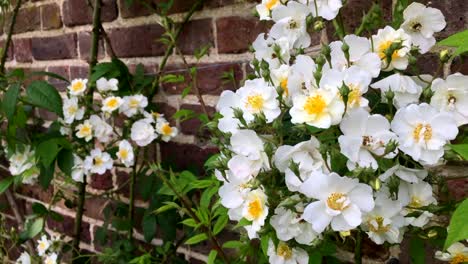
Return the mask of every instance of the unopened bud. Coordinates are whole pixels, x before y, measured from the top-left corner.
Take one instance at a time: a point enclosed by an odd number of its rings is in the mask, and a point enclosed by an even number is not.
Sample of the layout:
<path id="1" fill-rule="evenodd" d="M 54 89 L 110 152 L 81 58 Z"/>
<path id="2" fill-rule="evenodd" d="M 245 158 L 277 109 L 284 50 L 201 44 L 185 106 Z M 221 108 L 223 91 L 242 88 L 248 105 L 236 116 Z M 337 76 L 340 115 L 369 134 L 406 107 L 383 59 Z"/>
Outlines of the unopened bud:
<path id="1" fill-rule="evenodd" d="M 439 54 L 439 58 L 442 63 L 447 63 L 450 58 L 450 55 L 449 50 L 445 49 L 446 50 L 442 50 Z"/>
<path id="2" fill-rule="evenodd" d="M 427 233 L 427 237 L 432 238 L 437 236 L 438 234 L 437 230 L 433 229 L 432 229 Z"/>
<path id="3" fill-rule="evenodd" d="M 323 21 L 319 20 L 315 22 L 313 27 L 315 31 L 320 31 L 325 28 L 325 23 Z"/>

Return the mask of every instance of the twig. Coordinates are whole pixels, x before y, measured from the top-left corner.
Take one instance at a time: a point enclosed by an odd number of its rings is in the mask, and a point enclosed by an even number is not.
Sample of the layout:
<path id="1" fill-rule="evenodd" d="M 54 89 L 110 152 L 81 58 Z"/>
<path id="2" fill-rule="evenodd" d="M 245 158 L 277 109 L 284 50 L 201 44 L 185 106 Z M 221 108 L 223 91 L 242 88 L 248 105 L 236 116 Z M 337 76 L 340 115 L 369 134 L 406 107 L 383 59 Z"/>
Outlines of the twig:
<path id="1" fill-rule="evenodd" d="M 111 41 L 107 33 L 101 23 L 100 25 L 100 32 L 103 37 L 105 42 L 107 45 L 107 49 L 112 59 L 117 58 L 117 57 L 112 46 Z"/>
<path id="2" fill-rule="evenodd" d="M 19 209 L 14 196 L 13 195 L 10 189 L 7 189 L 5 192 L 6 197 L 11 208 L 18 225 L 23 227 L 24 229 L 24 221 L 21 214 L 20 215 Z M 26 245 L 30 253 L 34 252 L 34 247 L 31 242 L 32 241 L 28 241 L 27 240 Z"/>
<path id="3" fill-rule="evenodd" d="M 3 52 L 2 53 L 0 68 L 0 72 L 3 73 L 5 72 L 5 65 L 8 54 L 8 51 L 11 44 L 11 40 L 16 22 L 17 15 L 22 4 L 22 0 L 17 0 L 16 6 L 15 6 L 10 24 L 8 33 Z"/>

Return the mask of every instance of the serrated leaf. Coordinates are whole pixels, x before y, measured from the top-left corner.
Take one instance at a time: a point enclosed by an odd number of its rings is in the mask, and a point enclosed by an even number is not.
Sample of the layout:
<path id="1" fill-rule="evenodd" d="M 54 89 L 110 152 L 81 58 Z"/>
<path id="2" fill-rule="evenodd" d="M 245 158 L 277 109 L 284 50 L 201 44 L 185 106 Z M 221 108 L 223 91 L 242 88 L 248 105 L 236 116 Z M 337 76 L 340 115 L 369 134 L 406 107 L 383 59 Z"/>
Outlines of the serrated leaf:
<path id="1" fill-rule="evenodd" d="M 0 181 L 0 194 L 4 193 L 9 187 L 13 182 L 14 181 L 14 177 L 9 177 L 7 178 L 6 178 Z"/>
<path id="2" fill-rule="evenodd" d="M 33 81 L 28 87 L 26 91 L 27 101 L 33 105 L 46 109 L 55 113 L 62 117 L 63 116 L 62 107 L 62 99 L 59 94 L 55 87 L 44 81 Z"/>
<path id="3" fill-rule="evenodd" d="M 215 223 L 213 227 L 213 234 L 216 235 L 220 233 L 225 227 L 227 224 L 229 219 L 227 214 L 226 214 L 219 216 Z"/>
<path id="4" fill-rule="evenodd" d="M 208 238 L 206 234 L 202 233 L 203 234 L 199 234 L 192 237 L 188 239 L 185 243 L 187 245 L 192 245 L 197 244 L 207 239 Z"/>
<path id="5" fill-rule="evenodd" d="M 11 85 L 6 92 L 5 91 L 4 98 L 2 104 L 3 109 L 9 121 L 12 119 L 16 111 L 16 108 L 20 91 L 20 84 L 16 83 L 12 85 Z"/>
<path id="6" fill-rule="evenodd" d="M 456 49 L 455 53 L 453 54 L 456 56 L 466 52 L 468 52 L 468 30 L 464 30 L 464 31 L 454 34 L 438 42 L 438 45 L 443 46 L 455 47 Z"/>
<path id="7" fill-rule="evenodd" d="M 447 238 L 445 242 L 444 249 L 447 249 L 451 245 L 456 242 L 468 238 L 468 227 L 466 223 L 468 218 L 468 199 L 465 199 L 457 208 L 453 214 L 451 218 L 450 223 L 448 227 L 448 233 Z"/>

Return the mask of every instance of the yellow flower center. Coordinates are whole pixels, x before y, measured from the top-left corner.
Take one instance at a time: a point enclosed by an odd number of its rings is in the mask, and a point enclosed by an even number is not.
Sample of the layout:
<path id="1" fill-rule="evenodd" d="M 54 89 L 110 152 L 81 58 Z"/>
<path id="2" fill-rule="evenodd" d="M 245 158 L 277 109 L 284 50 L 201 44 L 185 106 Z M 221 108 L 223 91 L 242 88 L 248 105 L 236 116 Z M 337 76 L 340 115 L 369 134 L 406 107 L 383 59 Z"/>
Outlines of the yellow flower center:
<path id="1" fill-rule="evenodd" d="M 91 126 L 87 125 L 83 125 L 80 130 L 80 134 L 87 135 L 91 134 L 92 131 Z"/>
<path id="2" fill-rule="evenodd" d="M 286 96 L 289 95 L 289 90 L 287 85 L 288 83 L 288 78 L 285 78 L 281 79 L 280 83 L 280 87 L 283 89 L 284 93 Z"/>
<path id="3" fill-rule="evenodd" d="M 117 107 L 118 107 L 118 103 L 119 103 L 117 99 L 118 98 L 111 98 L 111 99 L 107 101 L 106 106 L 109 108 L 113 109 Z"/>
<path id="4" fill-rule="evenodd" d="M 328 207 L 334 210 L 338 211 L 342 211 L 346 209 L 349 205 L 347 204 L 346 203 L 347 198 L 345 194 L 339 193 L 332 193 L 327 199 L 327 203 Z"/>
<path id="5" fill-rule="evenodd" d="M 416 208 L 418 208 L 422 206 L 422 202 L 420 198 L 415 196 L 412 196 L 411 198 L 411 202 L 409 203 L 409 207 Z"/>
<path id="6" fill-rule="evenodd" d="M 325 109 L 327 105 L 324 99 L 321 95 L 316 95 L 314 96 L 309 96 L 306 100 L 304 107 L 303 107 L 307 114 L 312 115 L 318 115 L 324 112 Z"/>
<path id="7" fill-rule="evenodd" d="M 359 89 L 359 87 L 355 87 L 351 85 L 350 88 L 351 89 L 348 95 L 348 100 L 347 102 L 348 106 L 358 106 L 360 105 L 361 97 L 361 93 Z"/>
<path id="8" fill-rule="evenodd" d="M 40 241 L 38 245 L 38 248 L 41 250 L 45 250 L 47 247 L 46 243 L 44 241 Z"/>
<path id="9" fill-rule="evenodd" d="M 103 162 L 104 163 L 102 159 L 100 158 L 102 157 L 95 157 L 94 160 L 94 165 L 97 166 L 102 166 Z"/>
<path id="10" fill-rule="evenodd" d="M 268 10 L 270 10 L 278 4 L 279 0 L 270 0 L 268 1 L 267 1 L 265 5 Z"/>
<path id="11" fill-rule="evenodd" d="M 132 99 L 134 98 L 130 99 L 129 106 L 131 108 L 137 108 L 139 105 L 139 101 L 136 99 Z"/>
<path id="12" fill-rule="evenodd" d="M 380 216 L 378 216 L 373 219 L 377 224 L 377 228 L 372 222 L 372 220 L 370 221 L 368 221 L 369 230 L 375 233 L 385 233 L 389 231 L 390 227 L 389 225 L 385 225 L 383 224 L 384 218 Z"/>
<path id="13" fill-rule="evenodd" d="M 68 111 L 69 114 L 72 115 L 76 113 L 78 109 L 76 106 L 70 106 L 67 111 Z"/>
<path id="14" fill-rule="evenodd" d="M 248 212 L 253 219 L 256 219 L 260 217 L 263 211 L 263 207 L 261 203 L 260 199 L 256 198 L 255 200 L 251 201 L 248 205 Z"/>
<path id="15" fill-rule="evenodd" d="M 119 151 L 119 155 L 121 159 L 127 159 L 128 155 L 128 150 L 124 149 L 120 149 Z"/>
<path id="16" fill-rule="evenodd" d="M 72 86 L 72 91 L 77 92 L 81 91 L 82 90 L 84 86 L 83 82 L 79 81 L 75 82 Z"/>
<path id="17" fill-rule="evenodd" d="M 247 107 L 249 107 L 255 111 L 259 111 L 263 109 L 264 103 L 264 99 L 261 95 L 257 94 L 258 95 L 252 95 L 247 97 Z"/>
<path id="18" fill-rule="evenodd" d="M 417 142 L 419 142 L 422 135 L 423 140 L 427 143 L 432 137 L 432 128 L 430 124 L 426 124 L 424 125 L 420 123 L 418 124 L 417 124 L 413 131 L 413 139 Z"/>
<path id="19" fill-rule="evenodd" d="M 382 60 L 386 58 L 386 52 L 390 47 L 393 43 L 393 42 L 389 40 L 389 41 L 384 42 L 379 45 L 377 53 L 378 51 L 379 56 Z M 392 60 L 398 58 L 398 52 L 399 51 L 395 50 L 392 55 Z"/>
<path id="20" fill-rule="evenodd" d="M 54 262 L 52 258 L 48 258 L 45 260 L 45 264 L 53 264 Z"/>
<path id="21" fill-rule="evenodd" d="M 468 256 L 464 255 L 460 253 L 459 253 L 455 255 L 450 262 L 450 264 L 459 264 L 463 263 L 468 262 Z"/>
<path id="22" fill-rule="evenodd" d="M 161 131 L 163 135 L 170 135 L 172 132 L 172 128 L 168 125 L 170 124 L 166 123 L 161 127 Z"/>
<path id="23" fill-rule="evenodd" d="M 281 242 L 278 245 L 277 251 L 277 255 L 282 257 L 286 260 L 291 259 L 292 257 L 292 252 L 291 248 L 285 243 Z"/>

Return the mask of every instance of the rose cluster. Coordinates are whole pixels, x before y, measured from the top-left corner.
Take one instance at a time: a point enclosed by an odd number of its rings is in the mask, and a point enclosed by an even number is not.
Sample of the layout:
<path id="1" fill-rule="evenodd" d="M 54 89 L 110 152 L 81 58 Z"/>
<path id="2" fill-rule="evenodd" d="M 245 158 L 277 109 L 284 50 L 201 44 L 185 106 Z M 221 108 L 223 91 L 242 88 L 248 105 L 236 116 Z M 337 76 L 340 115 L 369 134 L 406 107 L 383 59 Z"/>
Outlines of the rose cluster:
<path id="1" fill-rule="evenodd" d="M 447 22 L 440 10 L 417 3 L 410 4 L 403 13 L 404 21 L 398 30 L 388 25 L 369 38 L 350 34 L 323 47 L 321 54 L 313 58 L 305 52 L 312 42 L 307 27 L 314 19 L 330 20 L 336 17 L 342 5 L 341 0 L 291 1 L 264 0 L 256 7 L 261 19 L 275 22 L 268 34 L 260 34 L 253 44 L 254 58 L 251 64 L 256 76 L 236 91 L 223 91 L 216 107 L 219 113 L 218 128 L 225 138 L 221 142 L 221 154 L 216 177 L 223 183 L 219 191 L 222 205 L 228 209 L 230 219 L 242 222 L 250 239 L 269 235 L 268 257 L 271 263 L 308 263 L 307 248 L 316 244 L 326 235 L 335 232 L 347 233 L 356 229 L 363 230 L 375 244 L 401 243 L 405 231 L 412 227 L 424 227 L 434 215 L 427 208 L 437 203 L 428 175 L 427 167 L 443 163 L 444 150 L 449 141 L 457 138 L 459 126 L 468 123 L 468 77 L 457 73 L 443 79 L 428 75 L 410 76 L 406 72 L 412 57 L 428 52 L 435 43 L 434 33 L 443 30 Z"/>

